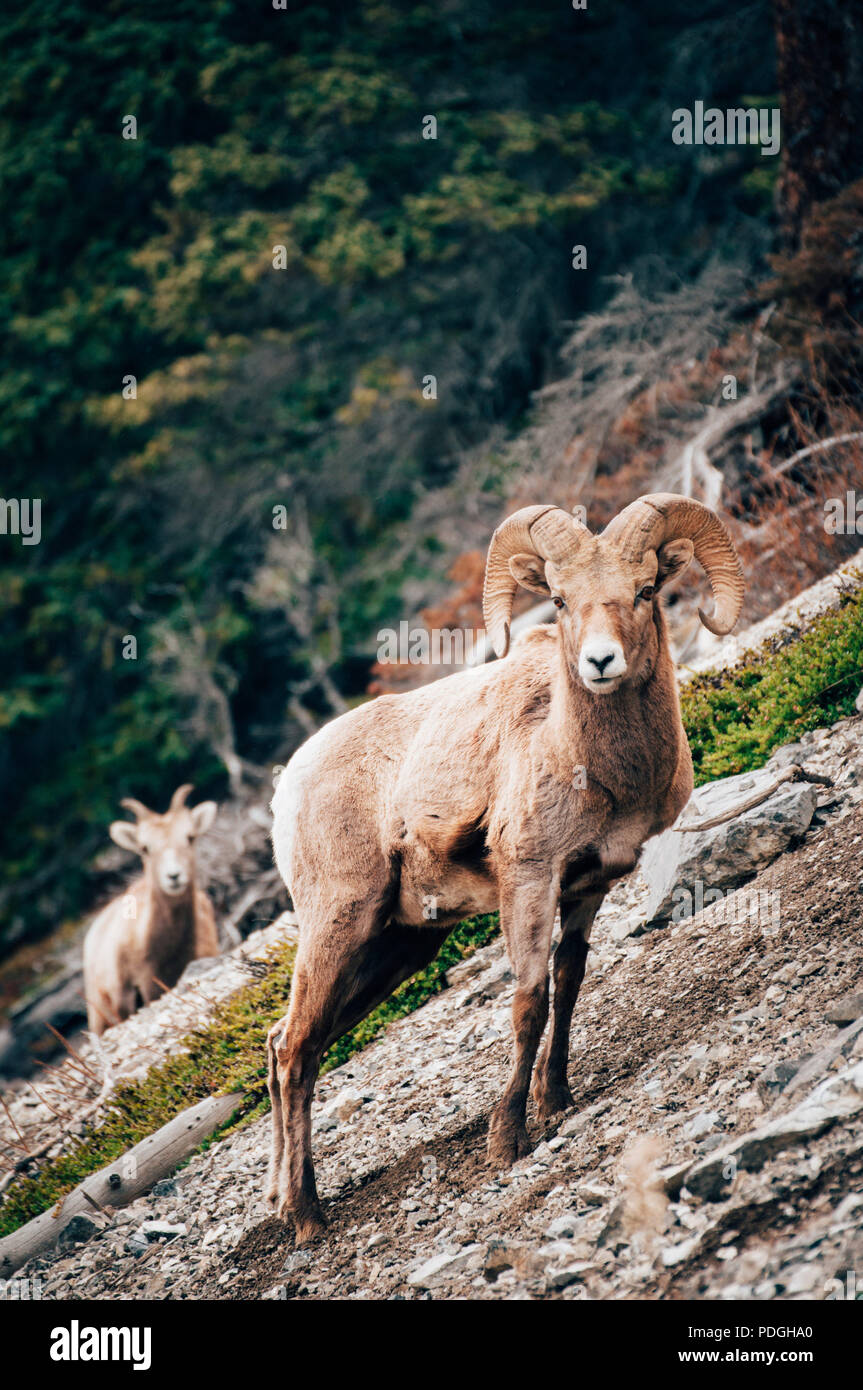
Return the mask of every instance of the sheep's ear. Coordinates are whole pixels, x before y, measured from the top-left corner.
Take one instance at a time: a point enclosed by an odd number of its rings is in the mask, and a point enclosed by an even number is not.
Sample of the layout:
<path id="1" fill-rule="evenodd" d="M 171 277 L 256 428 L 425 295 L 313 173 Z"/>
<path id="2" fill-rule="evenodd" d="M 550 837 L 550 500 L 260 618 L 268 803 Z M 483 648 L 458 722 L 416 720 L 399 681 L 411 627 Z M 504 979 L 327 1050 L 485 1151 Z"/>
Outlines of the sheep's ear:
<path id="1" fill-rule="evenodd" d="M 211 800 L 199 804 L 191 810 L 191 815 L 193 827 L 193 832 L 196 836 L 202 834 L 209 829 L 215 818 L 217 811 L 217 804 Z"/>
<path id="2" fill-rule="evenodd" d="M 136 824 L 126 821 L 116 821 L 109 826 L 109 836 L 119 846 L 134 853 L 140 853 L 138 838 L 138 828 Z"/>
<path id="3" fill-rule="evenodd" d="M 679 538 L 668 542 L 657 551 L 658 570 L 654 588 L 658 589 L 666 583 L 682 574 L 691 562 L 694 552 L 694 546 L 692 540 L 685 538 Z"/>
<path id="4" fill-rule="evenodd" d="M 551 593 L 545 574 L 545 561 L 537 555 L 523 553 L 514 555 L 509 560 L 509 568 L 511 573 L 521 586 L 547 597 Z"/>

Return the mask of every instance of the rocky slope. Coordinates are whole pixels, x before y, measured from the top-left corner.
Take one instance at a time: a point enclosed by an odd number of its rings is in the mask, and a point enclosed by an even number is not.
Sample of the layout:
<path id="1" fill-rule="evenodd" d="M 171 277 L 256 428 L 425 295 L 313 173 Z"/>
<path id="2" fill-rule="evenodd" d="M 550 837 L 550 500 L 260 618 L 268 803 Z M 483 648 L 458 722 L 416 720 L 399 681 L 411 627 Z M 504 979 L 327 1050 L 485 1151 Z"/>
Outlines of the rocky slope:
<path id="1" fill-rule="evenodd" d="M 54 1250 L 17 1272 L 46 1298 L 398 1298 L 845 1297 L 863 1251 L 863 947 L 859 906 L 863 883 L 863 708 L 860 713 L 776 751 L 763 771 L 698 790 L 698 818 L 786 775 L 764 803 L 716 828 L 654 840 L 638 872 L 608 896 L 594 930 L 587 976 L 576 1011 L 569 1068 L 576 1109 L 545 1125 L 528 1112 L 534 1151 L 507 1173 L 491 1172 L 485 1161 L 485 1130 L 508 1070 L 512 976 L 499 940 L 448 972 L 446 990 L 320 1081 L 313 1113 L 319 1184 L 331 1224 L 330 1236 L 311 1250 L 294 1250 L 292 1231 L 269 1215 L 261 1200 L 269 1143 L 269 1120 L 251 1121 L 128 1208 L 74 1219 Z M 58 1093 L 82 1115 L 104 1085 L 139 1073 L 173 1051 L 190 1027 L 267 965 L 267 949 L 297 930 L 289 913 L 218 961 L 195 963 L 176 990 L 59 1067 L 40 1107 L 34 1087 L 19 1083 L 9 1092 L 0 1137 L 14 1135 L 13 1122 L 56 1151 L 70 1126 L 55 1112 Z M 770 637 L 805 624 L 860 575 L 853 564 L 770 619 Z M 746 634 L 723 662 L 752 646 Z"/>
<path id="2" fill-rule="evenodd" d="M 483 1154 L 488 1115 L 507 1075 L 512 978 L 499 941 L 451 972 L 448 989 L 320 1083 L 314 1120 L 319 1182 L 332 1225 L 329 1238 L 311 1250 L 294 1250 L 291 1231 L 268 1215 L 261 1201 L 268 1146 L 268 1120 L 256 1121 L 205 1153 L 132 1207 L 76 1225 L 57 1252 L 20 1270 L 49 1298 L 406 1298 L 835 1297 L 863 1253 L 863 947 L 859 909 L 863 834 L 863 717 L 808 736 L 794 756 L 833 779 L 804 835 L 750 881 L 691 917 L 652 931 L 634 923 L 648 886 L 636 882 L 619 888 L 598 925 L 573 1031 L 571 1076 L 577 1109 L 544 1126 L 532 1118 L 533 1153 L 507 1173 L 489 1171 Z"/>

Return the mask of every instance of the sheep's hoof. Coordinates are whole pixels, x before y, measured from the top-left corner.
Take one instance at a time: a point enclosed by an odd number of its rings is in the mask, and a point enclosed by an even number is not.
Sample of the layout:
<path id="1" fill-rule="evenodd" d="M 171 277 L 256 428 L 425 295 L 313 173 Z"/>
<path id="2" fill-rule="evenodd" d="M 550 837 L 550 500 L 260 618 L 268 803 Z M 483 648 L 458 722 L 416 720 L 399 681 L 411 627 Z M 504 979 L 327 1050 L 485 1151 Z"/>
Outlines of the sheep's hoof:
<path id="1" fill-rule="evenodd" d="M 532 1150 L 524 1123 L 505 1122 L 497 1124 L 493 1121 L 490 1127 L 488 1142 L 488 1157 L 493 1169 L 499 1170 L 509 1167 Z"/>
<path id="2" fill-rule="evenodd" d="M 544 1119 L 549 1118 L 561 1112 L 574 1107 L 575 1103 L 574 1098 L 568 1084 L 564 1082 L 554 1083 L 547 1082 L 534 1089 L 533 1096 L 539 1118 Z"/>
<path id="3" fill-rule="evenodd" d="M 302 1216 L 295 1216 L 296 1242 L 297 1247 L 308 1245 L 326 1234 L 327 1224 L 321 1212 L 317 1210 L 316 1212 L 309 1211 Z"/>
<path id="4" fill-rule="evenodd" d="M 278 1214 L 281 1201 L 280 1180 L 280 1163 L 271 1163 L 267 1176 L 264 1199 L 264 1204 Z"/>

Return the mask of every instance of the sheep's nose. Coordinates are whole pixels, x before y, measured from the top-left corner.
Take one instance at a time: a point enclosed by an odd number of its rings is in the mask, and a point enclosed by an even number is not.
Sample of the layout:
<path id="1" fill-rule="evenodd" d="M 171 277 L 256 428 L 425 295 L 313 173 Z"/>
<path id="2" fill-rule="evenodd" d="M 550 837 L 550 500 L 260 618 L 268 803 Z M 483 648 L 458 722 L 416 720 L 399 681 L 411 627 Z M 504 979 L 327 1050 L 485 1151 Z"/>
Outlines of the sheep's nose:
<path id="1" fill-rule="evenodd" d="M 172 886 L 176 886 L 180 881 L 181 875 L 179 871 L 173 871 L 168 873 L 168 879 Z"/>
<path id="2" fill-rule="evenodd" d="M 588 656 L 588 661 L 597 668 L 600 676 L 602 676 L 604 670 L 607 665 L 613 661 L 615 653 L 611 652 L 603 656 Z"/>

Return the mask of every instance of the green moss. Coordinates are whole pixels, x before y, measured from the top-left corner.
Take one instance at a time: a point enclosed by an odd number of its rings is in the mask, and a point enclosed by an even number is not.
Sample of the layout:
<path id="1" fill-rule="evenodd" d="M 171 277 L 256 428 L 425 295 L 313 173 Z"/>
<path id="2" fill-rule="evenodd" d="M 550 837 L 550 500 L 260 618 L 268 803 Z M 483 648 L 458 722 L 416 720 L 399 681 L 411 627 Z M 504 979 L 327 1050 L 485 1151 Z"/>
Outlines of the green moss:
<path id="1" fill-rule="evenodd" d="M 266 1112 L 265 1039 L 269 1027 L 285 1013 L 295 949 L 283 947 L 272 954 L 268 975 L 218 1006 L 210 1022 L 184 1039 L 178 1054 L 153 1069 L 144 1080 L 118 1087 L 103 1123 L 72 1142 L 67 1152 L 45 1163 L 36 1177 L 22 1179 L 10 1188 L 0 1214 L 0 1236 L 50 1207 L 58 1198 L 199 1099 L 213 1094 L 243 1091 L 246 1100 L 219 1134 Z M 839 609 L 821 616 L 805 633 L 764 649 L 733 670 L 698 677 L 682 689 L 682 708 L 698 783 L 759 767 L 776 747 L 852 712 L 856 693 L 863 682 L 863 589 L 846 596 Z M 498 932 L 497 914 L 468 919 L 452 932 L 434 962 L 407 982 L 329 1050 L 321 1070 L 331 1070 L 373 1041 L 392 1021 L 411 1013 L 444 987 L 446 969 L 492 939 Z"/>
<path id="2" fill-rule="evenodd" d="M 855 696 L 863 683 L 863 588 L 845 596 L 840 607 L 821 616 L 801 635 L 769 645 L 732 670 L 698 677 L 681 689 L 681 705 L 695 770 L 696 784 L 760 767 L 778 746 L 798 739 L 806 731 L 828 725 L 853 712 Z"/>

